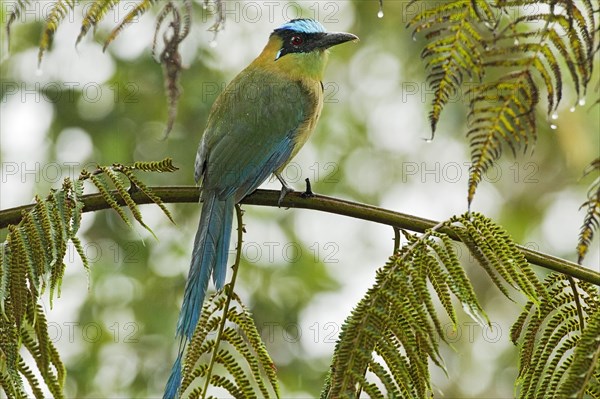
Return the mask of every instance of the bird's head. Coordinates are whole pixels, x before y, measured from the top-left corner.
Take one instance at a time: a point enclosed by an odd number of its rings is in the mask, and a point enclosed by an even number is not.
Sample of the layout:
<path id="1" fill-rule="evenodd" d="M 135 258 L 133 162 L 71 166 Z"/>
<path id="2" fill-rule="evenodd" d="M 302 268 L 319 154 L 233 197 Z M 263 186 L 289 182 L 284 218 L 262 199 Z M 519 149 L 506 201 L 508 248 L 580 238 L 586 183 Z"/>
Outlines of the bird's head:
<path id="1" fill-rule="evenodd" d="M 265 48 L 259 57 L 262 62 L 275 69 L 295 75 L 306 75 L 320 79 L 327 61 L 328 49 L 333 46 L 349 41 L 358 40 L 357 36 L 349 33 L 329 32 L 317 21 L 312 19 L 293 19 L 273 31 Z"/>

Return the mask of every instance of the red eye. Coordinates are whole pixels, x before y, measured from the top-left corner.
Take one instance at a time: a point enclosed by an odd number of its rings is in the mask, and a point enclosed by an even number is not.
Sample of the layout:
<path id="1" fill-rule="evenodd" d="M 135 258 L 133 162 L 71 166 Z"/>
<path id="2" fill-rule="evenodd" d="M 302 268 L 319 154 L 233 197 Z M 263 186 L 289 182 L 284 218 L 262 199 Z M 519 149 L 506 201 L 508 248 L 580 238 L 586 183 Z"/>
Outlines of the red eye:
<path id="1" fill-rule="evenodd" d="M 290 43 L 294 46 L 298 46 L 302 44 L 303 42 L 303 40 L 301 36 L 293 36 L 290 41 Z"/>

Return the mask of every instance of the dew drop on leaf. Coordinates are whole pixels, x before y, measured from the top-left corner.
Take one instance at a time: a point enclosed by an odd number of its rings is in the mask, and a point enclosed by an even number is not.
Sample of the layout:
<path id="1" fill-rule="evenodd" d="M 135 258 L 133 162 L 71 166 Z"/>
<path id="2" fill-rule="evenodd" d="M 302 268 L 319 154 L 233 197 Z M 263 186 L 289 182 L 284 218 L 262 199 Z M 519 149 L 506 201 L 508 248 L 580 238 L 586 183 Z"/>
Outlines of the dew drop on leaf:
<path id="1" fill-rule="evenodd" d="M 378 19 L 379 18 L 383 18 L 384 14 L 383 10 L 380 9 L 377 14 Z"/>
<path id="2" fill-rule="evenodd" d="M 551 124 L 550 127 L 552 130 L 556 130 L 557 129 L 557 125 L 555 124 Z"/>
<path id="3" fill-rule="evenodd" d="M 574 106 L 573 105 L 570 109 L 569 108 L 570 112 L 575 112 L 576 107 Z"/>
<path id="4" fill-rule="evenodd" d="M 209 47 L 214 48 L 218 47 L 217 46 L 217 41 L 215 40 L 211 40 L 209 43 Z"/>
<path id="5" fill-rule="evenodd" d="M 586 104 L 586 100 L 584 98 L 580 98 L 582 99 L 579 99 L 578 103 L 580 106 L 584 106 Z"/>
<path id="6" fill-rule="evenodd" d="M 519 40 L 517 38 L 516 40 L 515 38 L 514 43 L 515 46 L 520 44 Z"/>
<path id="7" fill-rule="evenodd" d="M 551 116 L 551 119 L 556 120 L 558 119 L 558 115 L 555 111 Z"/>

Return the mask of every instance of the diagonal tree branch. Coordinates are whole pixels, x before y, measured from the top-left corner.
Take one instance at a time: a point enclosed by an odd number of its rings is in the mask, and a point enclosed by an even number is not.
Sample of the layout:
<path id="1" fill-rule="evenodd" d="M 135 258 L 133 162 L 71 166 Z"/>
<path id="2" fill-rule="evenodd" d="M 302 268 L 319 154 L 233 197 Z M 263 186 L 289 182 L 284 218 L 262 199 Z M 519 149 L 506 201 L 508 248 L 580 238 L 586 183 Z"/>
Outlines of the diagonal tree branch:
<path id="1" fill-rule="evenodd" d="M 294 192 L 287 195 L 281 203 L 282 207 L 287 208 L 310 209 L 364 220 L 422 233 L 439 224 L 439 222 L 368 205 L 336 198 L 319 195 L 304 199 L 302 193 Z M 573 262 L 521 246 L 517 246 L 523 253 L 527 261 L 538 266 L 570 276 L 600 286 L 600 273 L 583 267 Z M 199 189 L 195 186 L 157 186 L 149 188 L 165 203 L 193 203 L 199 201 Z M 241 204 L 278 207 L 279 191 L 273 190 L 257 190 L 242 200 Z M 0 229 L 5 228 L 10 224 L 16 224 L 20 221 L 22 213 L 31 210 L 34 205 L 26 205 L 18 207 L 0 211 Z M 82 212 L 90 212 L 110 208 L 100 194 L 89 194 L 83 196 L 84 207 Z M 143 193 L 138 191 L 130 194 L 137 204 L 146 204 L 154 202 Z M 458 236 L 451 228 L 442 228 L 438 230 L 458 241 Z"/>

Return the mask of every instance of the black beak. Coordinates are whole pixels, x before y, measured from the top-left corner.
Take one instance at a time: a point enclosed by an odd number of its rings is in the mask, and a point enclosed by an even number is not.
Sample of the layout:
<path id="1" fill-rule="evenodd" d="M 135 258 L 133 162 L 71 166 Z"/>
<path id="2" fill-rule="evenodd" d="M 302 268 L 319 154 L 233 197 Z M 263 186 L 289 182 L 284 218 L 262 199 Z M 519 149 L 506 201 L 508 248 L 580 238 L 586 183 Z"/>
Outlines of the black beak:
<path id="1" fill-rule="evenodd" d="M 329 48 L 336 45 L 344 43 L 350 41 L 356 41 L 360 39 L 356 35 L 348 33 L 336 32 L 330 32 L 332 33 L 327 33 L 321 38 L 317 42 L 315 47 L 325 49 Z"/>

